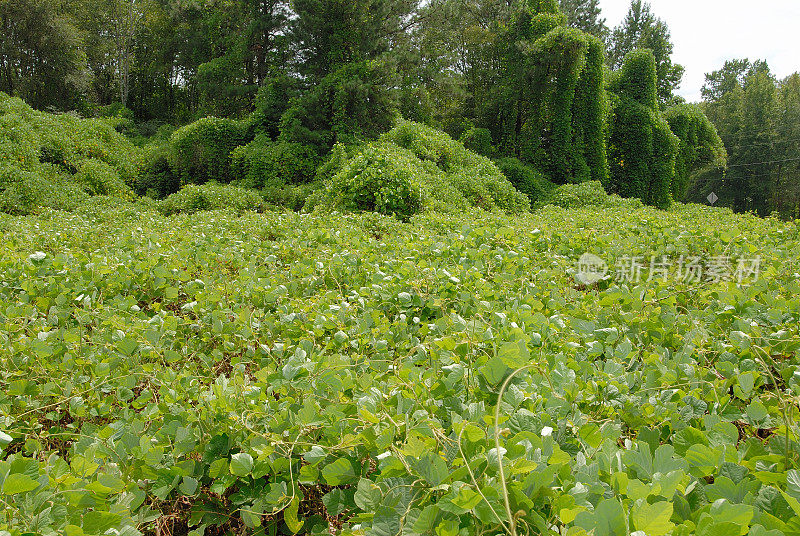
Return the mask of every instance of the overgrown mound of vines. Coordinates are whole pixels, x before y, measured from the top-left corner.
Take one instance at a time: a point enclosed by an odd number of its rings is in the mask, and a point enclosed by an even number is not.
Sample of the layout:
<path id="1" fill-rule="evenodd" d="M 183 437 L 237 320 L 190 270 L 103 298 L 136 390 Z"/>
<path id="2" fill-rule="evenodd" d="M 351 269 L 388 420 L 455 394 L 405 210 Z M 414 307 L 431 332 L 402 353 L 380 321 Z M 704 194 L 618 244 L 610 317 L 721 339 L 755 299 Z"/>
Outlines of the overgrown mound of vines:
<path id="1" fill-rule="evenodd" d="M 15 214 L 28 214 L 46 207 L 69 209 L 75 208 L 89 196 L 108 195 L 131 200 L 134 194 L 131 188 L 141 167 L 140 152 L 127 138 L 115 130 L 113 120 L 97 119 L 83 119 L 71 114 L 53 114 L 36 111 L 19 99 L 0 93 L 0 211 Z"/>

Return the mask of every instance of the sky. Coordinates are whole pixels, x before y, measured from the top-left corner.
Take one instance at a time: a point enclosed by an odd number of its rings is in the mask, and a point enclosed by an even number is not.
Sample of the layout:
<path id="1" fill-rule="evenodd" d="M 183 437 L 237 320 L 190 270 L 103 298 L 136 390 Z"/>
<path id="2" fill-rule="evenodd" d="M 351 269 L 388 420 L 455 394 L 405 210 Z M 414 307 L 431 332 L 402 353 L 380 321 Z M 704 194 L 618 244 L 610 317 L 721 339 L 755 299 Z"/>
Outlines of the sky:
<path id="1" fill-rule="evenodd" d="M 665 21 L 669 26 L 675 46 L 673 61 L 684 66 L 686 70 L 679 94 L 691 102 L 701 100 L 700 91 L 705 81 L 705 74 L 721 68 L 725 60 L 737 58 L 766 59 L 775 75 L 782 78 L 800 70 L 800 0 L 658 0 L 649 0 L 654 14 Z M 613 28 L 622 21 L 630 4 L 630 0 L 599 0 L 607 25 Z"/>

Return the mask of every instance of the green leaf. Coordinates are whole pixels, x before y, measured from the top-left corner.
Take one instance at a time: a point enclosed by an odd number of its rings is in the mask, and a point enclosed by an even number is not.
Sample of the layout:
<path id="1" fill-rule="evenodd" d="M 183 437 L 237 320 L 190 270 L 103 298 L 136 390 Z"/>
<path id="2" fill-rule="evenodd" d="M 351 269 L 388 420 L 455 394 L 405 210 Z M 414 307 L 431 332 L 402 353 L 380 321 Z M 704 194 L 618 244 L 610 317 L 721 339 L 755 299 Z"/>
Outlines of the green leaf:
<path id="1" fill-rule="evenodd" d="M 102 535 L 109 529 L 118 525 L 121 520 L 121 516 L 118 514 L 102 511 L 94 510 L 83 515 L 83 531 L 88 535 Z"/>
<path id="2" fill-rule="evenodd" d="M 380 502 L 382 497 L 382 493 L 379 487 L 369 480 L 364 478 L 360 478 L 354 498 L 355 503 L 362 511 L 372 511 Z"/>
<path id="3" fill-rule="evenodd" d="M 452 499 L 453 504 L 466 511 L 472 510 L 474 508 L 481 502 L 482 498 L 479 493 L 467 486 L 460 487 L 460 489 L 456 497 Z"/>
<path id="4" fill-rule="evenodd" d="M 711 505 L 710 513 L 716 522 L 727 522 L 734 523 L 742 527 L 748 527 L 754 516 L 754 510 L 752 506 L 741 504 L 735 504 L 731 503 L 725 499 L 719 499 Z"/>
<path id="5" fill-rule="evenodd" d="M 3 447 L 9 444 L 13 441 L 13 438 L 9 435 L 1 431 L 0 432 L 0 447 Z"/>
<path id="6" fill-rule="evenodd" d="M 291 532 L 295 534 L 301 530 L 304 524 L 304 520 L 298 518 L 299 503 L 300 503 L 299 499 L 296 495 L 290 504 L 283 512 L 284 521 Z"/>
<path id="7" fill-rule="evenodd" d="M 508 367 L 514 370 L 525 366 L 530 363 L 530 354 L 524 341 L 520 339 L 516 341 L 503 344 L 499 349 L 498 356 L 503 363 Z"/>
<path id="8" fill-rule="evenodd" d="M 198 488 L 198 480 L 194 478 L 188 476 L 184 476 L 179 488 L 182 493 L 187 496 L 193 496 L 196 492 Z"/>
<path id="9" fill-rule="evenodd" d="M 333 516 L 337 516 L 344 512 L 347 508 L 352 508 L 353 504 L 345 490 L 335 488 L 323 496 L 322 500 L 329 515 Z"/>
<path id="10" fill-rule="evenodd" d="M 670 521 L 673 511 L 673 504 L 665 501 L 649 504 L 644 499 L 640 499 L 634 506 L 632 512 L 632 520 L 635 528 L 644 532 L 649 536 L 663 536 L 671 531 L 674 526 Z"/>
<path id="11" fill-rule="evenodd" d="M 350 484 L 355 482 L 357 477 L 352 464 L 351 461 L 345 458 L 340 458 L 325 466 L 322 471 L 323 478 L 324 478 L 328 485 L 335 486 Z"/>
<path id="12" fill-rule="evenodd" d="M 7 476 L 3 485 L 2 492 L 6 495 L 12 495 L 24 493 L 34 490 L 40 486 L 38 481 L 24 474 L 12 473 Z"/>
<path id="13" fill-rule="evenodd" d="M 588 447 L 596 449 L 601 445 L 603 439 L 601 431 L 599 426 L 593 423 L 588 423 L 580 428 L 579 432 L 579 436 Z"/>
<path id="14" fill-rule="evenodd" d="M 739 375 L 738 380 L 739 385 L 745 395 L 749 395 L 752 391 L 754 387 L 755 383 L 755 374 L 752 372 L 747 372 Z"/>
<path id="15" fill-rule="evenodd" d="M 508 368 L 502 360 L 497 357 L 493 357 L 484 365 L 479 370 L 489 384 L 495 386 L 501 383 L 505 377 Z"/>
<path id="16" fill-rule="evenodd" d="M 787 471 L 787 490 L 789 493 L 797 498 L 800 498 L 800 471 L 794 469 Z"/>
<path id="17" fill-rule="evenodd" d="M 229 465 L 227 460 L 223 458 L 212 461 L 209 467 L 209 476 L 215 479 L 227 474 Z"/>
<path id="18" fill-rule="evenodd" d="M 247 453 L 238 453 L 231 456 L 230 471 L 234 476 L 243 477 L 248 476 L 251 472 L 254 465 L 254 461 L 251 455 Z"/>
<path id="19" fill-rule="evenodd" d="M 447 464 L 439 455 L 432 453 L 428 453 L 423 457 L 412 462 L 414 468 L 427 482 L 433 486 L 437 486 L 443 482 L 449 474 Z"/>
<path id="20" fill-rule="evenodd" d="M 603 499 L 598 505 L 594 512 L 581 512 L 576 516 L 575 521 L 576 526 L 586 529 L 589 532 L 594 531 L 594 536 L 626 536 L 627 532 L 625 514 L 619 501 L 615 499 Z"/>

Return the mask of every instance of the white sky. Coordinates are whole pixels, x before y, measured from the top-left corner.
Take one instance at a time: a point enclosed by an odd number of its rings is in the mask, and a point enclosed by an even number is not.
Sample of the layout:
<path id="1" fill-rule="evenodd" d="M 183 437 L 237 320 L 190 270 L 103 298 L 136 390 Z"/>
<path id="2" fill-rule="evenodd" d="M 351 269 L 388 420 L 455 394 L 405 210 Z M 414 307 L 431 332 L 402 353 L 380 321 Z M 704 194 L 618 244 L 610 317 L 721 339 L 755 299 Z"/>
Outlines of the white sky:
<path id="1" fill-rule="evenodd" d="M 682 85 L 678 93 L 690 101 L 699 101 L 705 73 L 721 68 L 725 60 L 737 58 L 766 59 L 775 75 L 782 78 L 800 70 L 800 0 L 658 0 L 650 0 L 653 13 L 668 24 L 675 47 L 673 61 L 683 65 L 686 69 Z M 631 0 L 599 0 L 607 23 L 612 29 L 621 22 L 628 10 Z"/>

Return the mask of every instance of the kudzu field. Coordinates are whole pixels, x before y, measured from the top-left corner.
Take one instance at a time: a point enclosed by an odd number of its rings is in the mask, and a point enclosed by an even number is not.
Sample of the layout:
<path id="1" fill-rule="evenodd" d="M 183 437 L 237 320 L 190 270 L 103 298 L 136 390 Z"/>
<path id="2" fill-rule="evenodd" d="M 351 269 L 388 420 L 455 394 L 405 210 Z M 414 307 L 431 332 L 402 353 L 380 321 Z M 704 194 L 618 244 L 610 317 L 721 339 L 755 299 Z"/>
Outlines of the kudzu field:
<path id="1" fill-rule="evenodd" d="M 71 213 L 54 211 L 23 217 L 1 215 L 0 299 L 0 535 L 102 535 L 333 534 L 378 536 L 587 535 L 692 535 L 775 536 L 800 534 L 800 450 L 797 421 L 800 392 L 800 241 L 797 224 L 700 207 L 544 209 L 520 217 L 476 211 L 460 215 L 421 214 L 405 223 L 379 215 L 205 212 L 167 217 L 136 204 L 97 198 Z M 762 257 L 760 278 L 749 285 L 642 278 L 639 283 L 607 279 L 588 286 L 575 280 L 576 261 L 588 251 L 610 263 L 632 256 Z"/>

